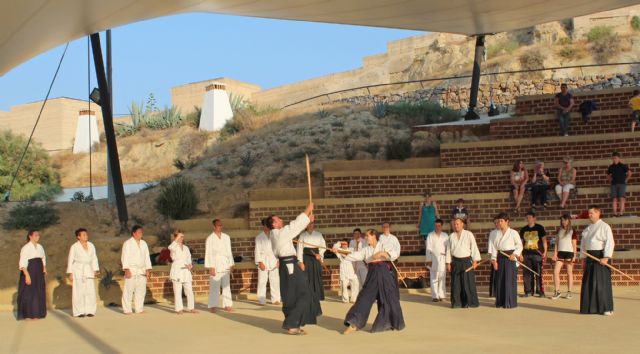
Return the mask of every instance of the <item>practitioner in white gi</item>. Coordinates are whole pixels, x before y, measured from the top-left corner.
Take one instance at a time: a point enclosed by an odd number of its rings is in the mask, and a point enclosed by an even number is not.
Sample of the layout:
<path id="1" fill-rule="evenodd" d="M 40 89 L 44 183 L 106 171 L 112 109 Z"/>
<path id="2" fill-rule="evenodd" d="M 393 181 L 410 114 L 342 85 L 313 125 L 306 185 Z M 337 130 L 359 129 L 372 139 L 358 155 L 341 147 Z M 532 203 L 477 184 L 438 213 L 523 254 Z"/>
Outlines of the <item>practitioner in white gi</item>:
<path id="1" fill-rule="evenodd" d="M 320 232 L 314 230 L 314 223 L 310 222 L 305 231 L 301 233 L 298 239 L 297 250 L 297 256 L 298 260 L 301 264 L 301 268 L 306 272 L 308 281 L 311 288 L 313 297 L 318 301 L 325 300 L 322 273 L 322 267 L 324 259 L 324 255 L 326 248 L 326 243 L 323 236 Z"/>
<path id="2" fill-rule="evenodd" d="M 455 217 L 453 221 L 454 230 L 449 236 L 449 244 L 446 253 L 447 270 L 451 273 L 451 308 L 474 308 L 479 306 L 479 302 L 475 282 L 475 269 L 481 258 L 474 235 L 469 231 L 464 229 L 464 220 L 459 217 Z M 469 267 L 473 267 L 473 270 L 466 272 Z"/>
<path id="3" fill-rule="evenodd" d="M 271 231 L 270 237 L 274 254 L 279 260 L 280 287 L 283 304 L 282 308 L 285 318 L 282 327 L 291 335 L 307 334 L 301 327 L 310 324 L 317 324 L 317 316 L 322 314 L 319 302 L 312 302 L 312 297 L 307 278 L 296 256 L 296 250 L 292 242 L 308 224 L 314 220 L 313 211 L 313 203 L 310 202 L 304 212 L 288 225 L 284 226 L 283 220 L 278 215 L 270 215 L 266 220 L 266 225 Z"/>
<path id="4" fill-rule="evenodd" d="M 74 232 L 77 240 L 71 247 L 69 253 L 67 267 L 67 273 L 72 286 L 72 308 L 74 317 L 92 317 L 95 315 L 97 306 L 96 302 L 95 281 L 99 273 L 99 266 L 95 248 L 93 244 L 88 241 L 89 238 L 87 230 L 83 228 L 79 228 Z"/>
<path id="5" fill-rule="evenodd" d="M 365 236 L 368 246 L 359 251 L 347 255 L 346 259 L 353 261 L 365 261 L 369 268 L 365 283 L 355 303 L 345 316 L 344 325 L 348 326 L 342 334 L 350 334 L 365 327 L 373 304 L 377 302 L 378 313 L 372 325 L 371 332 L 377 332 L 391 330 L 402 330 L 405 326 L 402 310 L 400 305 L 400 301 L 398 285 L 392 271 L 392 266 L 389 259 L 393 258 L 392 254 L 396 251 L 388 249 L 379 239 L 378 233 L 373 228 L 366 231 Z"/>
<path id="6" fill-rule="evenodd" d="M 519 233 L 509 227 L 509 216 L 505 213 L 500 213 L 495 218 L 498 230 L 491 248 L 491 260 L 493 268 L 496 271 L 494 281 L 496 302 L 494 306 L 505 308 L 517 308 L 517 280 L 518 274 L 516 262 L 522 253 L 523 247 Z"/>
<path id="7" fill-rule="evenodd" d="M 581 288 L 580 309 L 580 313 L 585 314 L 598 314 L 609 316 L 613 314 L 614 307 L 612 291 L 611 270 L 606 266 L 610 261 L 613 256 L 615 244 L 611 227 L 606 223 L 600 219 L 601 211 L 598 206 L 590 205 L 588 212 L 591 223 L 582 233 L 580 250 L 589 254 L 600 260 L 599 262 L 592 259 L 581 254 L 583 274 Z"/>
<path id="8" fill-rule="evenodd" d="M 193 267 L 191 254 L 189 248 L 184 243 L 184 235 L 180 230 L 176 230 L 173 234 L 173 241 L 168 247 L 172 261 L 170 272 L 170 277 L 173 283 L 174 299 L 174 309 L 177 314 L 183 314 L 183 303 L 182 299 L 183 289 L 187 300 L 187 307 L 186 312 L 195 314 L 194 293 L 192 287 L 192 277 L 191 270 Z"/>
<path id="9" fill-rule="evenodd" d="M 488 250 L 487 252 L 490 258 L 494 248 L 494 243 L 498 233 L 499 228 L 498 223 L 498 219 L 494 218 L 494 224 L 495 228 L 490 232 L 488 239 Z M 490 268 L 490 276 L 489 283 L 490 281 L 489 292 L 489 297 L 495 297 L 495 275 L 496 271 L 492 265 Z"/>
<path id="10" fill-rule="evenodd" d="M 266 297 L 267 283 L 269 283 L 269 288 L 271 296 L 271 303 L 277 305 L 281 305 L 280 288 L 280 284 L 278 271 L 279 263 L 273 252 L 271 241 L 269 237 L 270 231 L 265 225 L 266 219 L 261 221 L 263 231 L 255 238 L 255 250 L 254 257 L 255 263 L 258 268 L 258 275 L 257 294 L 259 305 L 264 306 L 266 303 Z"/>
<path id="11" fill-rule="evenodd" d="M 122 258 L 121 256 L 122 267 L 125 273 L 124 285 L 124 289 L 122 297 L 122 306 L 124 314 L 132 314 L 131 302 L 135 303 L 132 310 L 136 313 L 142 313 L 143 311 L 147 280 L 150 274 L 152 267 L 147 243 L 142 239 L 143 235 L 143 228 L 138 225 L 133 225 L 131 233 L 132 237 L 125 241 L 122 248 Z"/>
<path id="12" fill-rule="evenodd" d="M 438 302 L 444 300 L 446 293 L 446 256 L 448 245 L 449 236 L 444 232 L 442 231 L 443 223 L 442 219 L 435 219 L 435 230 L 428 234 L 426 241 L 426 265 L 429 270 L 430 278 L 430 286 L 432 294 L 432 302 Z"/>
<path id="13" fill-rule="evenodd" d="M 354 250 L 348 247 L 348 240 L 344 239 L 337 243 L 333 246 L 334 252 L 340 261 L 340 278 L 342 303 L 346 303 L 350 302 L 353 303 L 356 301 L 360 288 L 359 281 L 355 271 L 355 261 L 347 260 L 345 253 L 350 252 L 354 252 Z M 351 296 L 349 296 L 349 286 L 351 289 Z M 342 253 L 337 250 L 347 251 Z"/>
<path id="14" fill-rule="evenodd" d="M 353 231 L 353 239 L 349 243 L 349 248 L 355 251 L 359 251 L 367 246 L 366 242 L 362 236 L 362 232 L 360 228 L 355 228 Z M 357 274 L 360 290 L 361 290 L 367 275 L 367 268 L 366 264 L 362 261 L 354 261 L 356 276 Z"/>
<path id="15" fill-rule="evenodd" d="M 205 268 L 209 270 L 209 276 L 210 283 L 208 307 L 212 313 L 216 313 L 216 307 L 220 307 L 220 293 L 222 289 L 222 306 L 225 311 L 232 312 L 232 297 L 230 283 L 230 274 L 234 265 L 234 259 L 231 251 L 230 236 L 222 232 L 223 225 L 221 219 L 214 219 L 212 223 L 213 225 L 213 232 L 207 237 L 205 247 Z"/>

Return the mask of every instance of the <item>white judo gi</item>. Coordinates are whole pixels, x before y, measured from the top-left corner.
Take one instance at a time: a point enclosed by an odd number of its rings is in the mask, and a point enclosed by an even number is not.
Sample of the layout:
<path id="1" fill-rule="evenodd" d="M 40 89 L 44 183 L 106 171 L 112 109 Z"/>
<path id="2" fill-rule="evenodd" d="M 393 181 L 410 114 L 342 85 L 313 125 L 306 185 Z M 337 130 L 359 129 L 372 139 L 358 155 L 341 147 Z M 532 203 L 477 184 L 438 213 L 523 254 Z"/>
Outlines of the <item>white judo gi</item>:
<path id="1" fill-rule="evenodd" d="M 270 284 L 271 303 L 281 302 L 279 272 L 278 267 L 279 263 L 273 252 L 271 241 L 267 235 L 262 231 L 255 239 L 255 250 L 254 259 L 257 266 L 262 262 L 265 265 L 266 269 L 262 270 L 258 267 L 258 275 L 257 296 L 260 304 L 266 304 L 266 297 L 267 283 Z"/>
<path id="2" fill-rule="evenodd" d="M 446 255 L 449 237 L 445 232 L 441 232 L 438 236 L 435 232 L 431 232 L 427 237 L 426 242 L 426 262 L 432 262 L 429 274 L 430 274 L 430 284 L 432 296 L 433 299 L 444 299 L 446 294 Z"/>
<path id="3" fill-rule="evenodd" d="M 356 275 L 358 279 L 360 290 L 364 284 L 367 274 L 367 268 L 366 264 L 362 261 L 356 261 L 352 263 L 354 263 Z M 366 242 L 362 238 L 357 242 L 353 239 L 349 241 L 349 247 L 352 251 L 356 252 L 361 250 L 367 246 Z"/>
<path id="4" fill-rule="evenodd" d="M 356 261 L 351 261 L 346 259 L 346 255 L 336 252 L 335 253 L 340 262 L 340 279 L 342 299 L 343 303 L 351 302 L 355 302 L 356 300 L 361 286 L 355 269 L 355 265 Z M 340 247 L 340 241 L 334 245 L 333 249 L 341 249 L 347 251 L 354 252 L 354 249 L 344 249 Z M 351 297 L 349 297 L 349 286 L 351 289 Z"/>
<path id="5" fill-rule="evenodd" d="M 85 250 L 79 240 L 72 245 L 69 252 L 67 268 L 66 272 L 71 275 L 73 280 L 72 287 L 72 308 L 74 317 L 82 315 L 95 315 L 97 306 L 96 302 L 95 279 L 95 275 L 99 270 L 99 266 L 95 248 L 91 242 L 87 242 L 87 249 Z"/>
<path id="6" fill-rule="evenodd" d="M 220 293 L 222 290 L 222 307 L 224 308 L 233 306 L 230 282 L 230 274 L 231 268 L 234 264 L 233 256 L 231 251 L 230 236 L 222 232 L 219 236 L 213 232 L 206 240 L 205 251 L 205 268 L 210 269 L 215 269 L 215 275 L 209 277 L 210 281 L 208 308 L 220 307 Z"/>
<path id="7" fill-rule="evenodd" d="M 192 287 L 192 273 L 188 266 L 192 265 L 192 260 L 189 248 L 185 245 L 181 245 L 174 241 L 168 247 L 172 261 L 170 272 L 170 279 L 172 280 L 174 293 L 174 308 L 177 313 L 183 311 L 183 303 L 182 299 L 183 289 L 187 300 L 187 310 L 189 311 L 194 310 L 194 295 Z"/>
<path id="8" fill-rule="evenodd" d="M 147 282 L 146 271 L 152 269 L 148 246 L 144 240 L 137 241 L 132 237 L 123 243 L 121 260 L 123 270 L 129 270 L 131 273 L 131 278 L 124 280 L 124 289 L 122 297 L 122 304 L 123 312 L 127 314 L 132 312 L 131 302 L 133 299 L 134 305 L 133 310 L 137 313 L 143 312 L 144 301 L 146 294 L 146 286 Z"/>

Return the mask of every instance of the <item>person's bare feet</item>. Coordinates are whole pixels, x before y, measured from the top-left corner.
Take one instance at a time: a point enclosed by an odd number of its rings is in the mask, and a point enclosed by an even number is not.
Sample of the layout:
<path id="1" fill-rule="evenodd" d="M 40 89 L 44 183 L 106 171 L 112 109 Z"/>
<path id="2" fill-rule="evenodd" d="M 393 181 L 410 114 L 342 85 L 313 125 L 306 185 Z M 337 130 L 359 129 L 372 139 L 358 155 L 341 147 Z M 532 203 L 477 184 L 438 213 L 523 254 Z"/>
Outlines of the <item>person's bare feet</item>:
<path id="1" fill-rule="evenodd" d="M 348 335 L 349 334 L 357 331 L 357 328 L 351 325 L 350 326 L 346 328 L 343 332 L 344 335 Z"/>
<path id="2" fill-rule="evenodd" d="M 216 308 L 215 307 L 211 307 L 210 309 L 209 307 L 209 311 L 212 313 L 216 313 Z"/>
<path id="3" fill-rule="evenodd" d="M 231 313 L 234 312 L 233 308 L 229 306 L 225 307 L 224 306 L 224 311 L 229 312 L 227 313 Z"/>
<path id="4" fill-rule="evenodd" d="M 292 328 L 287 331 L 287 334 L 292 335 L 305 335 L 308 333 L 303 330 L 304 329 L 298 328 Z"/>
<path id="5" fill-rule="evenodd" d="M 185 312 L 192 314 L 197 314 L 198 312 L 194 309 L 190 309 L 192 310 L 188 310 Z"/>
<path id="6" fill-rule="evenodd" d="M 274 302 L 271 304 L 275 305 L 279 305 L 283 304 L 279 301 L 275 301 L 277 302 Z"/>

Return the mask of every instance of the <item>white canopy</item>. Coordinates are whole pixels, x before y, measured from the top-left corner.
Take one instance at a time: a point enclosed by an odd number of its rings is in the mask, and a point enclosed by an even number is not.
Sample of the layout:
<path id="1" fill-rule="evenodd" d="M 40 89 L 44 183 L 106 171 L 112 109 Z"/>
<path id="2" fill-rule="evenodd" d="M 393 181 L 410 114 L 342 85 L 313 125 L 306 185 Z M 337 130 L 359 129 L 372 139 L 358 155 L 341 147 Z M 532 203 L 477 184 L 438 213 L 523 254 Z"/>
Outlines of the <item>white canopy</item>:
<path id="1" fill-rule="evenodd" d="M 137 21 L 186 12 L 204 12 L 268 18 L 357 25 L 465 34 L 469 35 L 509 31 L 551 21 L 575 17 L 637 4 L 637 0 L 416 0 L 157 0 L 2 0 L 0 6 L 0 76 L 21 63 L 49 49 L 83 36 Z"/>

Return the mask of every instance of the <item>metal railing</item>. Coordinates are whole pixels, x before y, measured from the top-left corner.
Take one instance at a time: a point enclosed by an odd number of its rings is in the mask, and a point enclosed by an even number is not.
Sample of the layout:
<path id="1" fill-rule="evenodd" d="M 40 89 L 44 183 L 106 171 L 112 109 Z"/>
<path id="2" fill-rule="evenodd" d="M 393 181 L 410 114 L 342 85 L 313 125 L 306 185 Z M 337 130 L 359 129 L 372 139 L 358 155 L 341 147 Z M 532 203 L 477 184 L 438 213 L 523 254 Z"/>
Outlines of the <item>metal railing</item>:
<path id="1" fill-rule="evenodd" d="M 338 90 L 327 93 L 320 94 L 282 106 L 281 109 L 282 109 L 320 98 L 325 97 L 330 100 L 329 96 L 335 94 L 367 89 L 370 95 L 370 88 L 376 88 L 380 87 L 407 84 L 421 84 L 422 88 L 425 88 L 423 84 L 427 82 L 452 80 L 459 79 L 467 79 L 473 77 L 469 73 L 468 75 L 452 76 L 414 80 L 403 81 L 387 83 L 367 85 Z M 481 76 L 493 76 L 509 74 L 532 73 L 530 72 L 550 71 L 567 69 L 571 69 L 610 66 L 633 65 L 640 65 L 640 62 L 636 61 L 634 62 L 620 62 L 616 63 L 594 64 L 577 65 L 523 70 L 516 70 L 488 73 L 481 73 Z"/>

